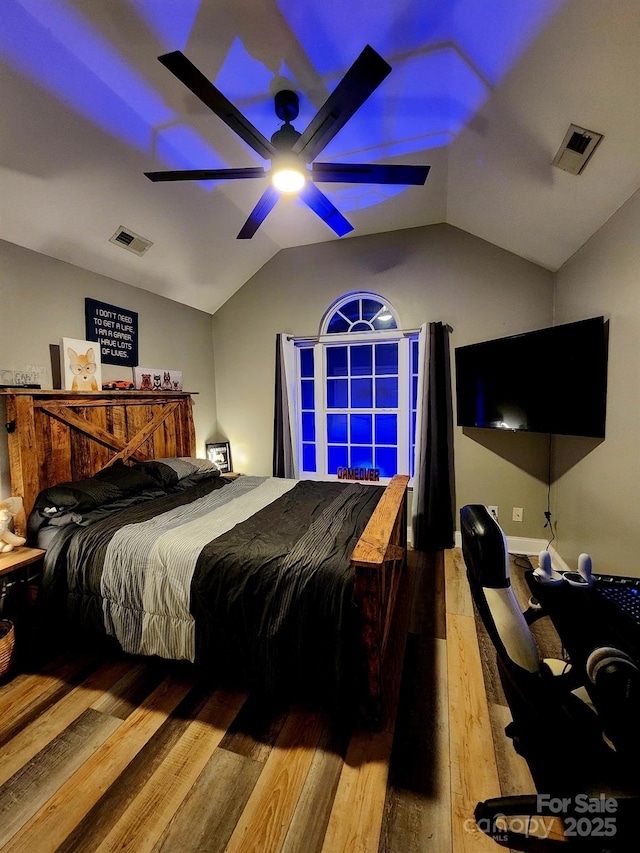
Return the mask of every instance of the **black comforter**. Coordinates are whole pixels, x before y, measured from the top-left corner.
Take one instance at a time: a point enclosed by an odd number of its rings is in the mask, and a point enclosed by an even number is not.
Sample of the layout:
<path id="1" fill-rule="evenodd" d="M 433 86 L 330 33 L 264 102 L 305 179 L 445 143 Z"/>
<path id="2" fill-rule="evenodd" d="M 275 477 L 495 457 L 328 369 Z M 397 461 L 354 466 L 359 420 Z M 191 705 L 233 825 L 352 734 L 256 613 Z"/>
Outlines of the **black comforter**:
<path id="1" fill-rule="evenodd" d="M 241 477 L 230 483 L 219 477 L 200 474 L 182 482 L 153 482 L 103 503 L 104 495 L 92 505 L 56 505 L 47 493 L 38 501 L 31 526 L 47 539 L 42 601 L 53 614 L 64 610 L 70 622 L 86 631 L 115 637 L 125 651 L 194 661 L 199 666 L 240 685 L 272 695 L 312 696 L 334 705 L 348 700 L 359 670 L 358 627 L 350 555 L 384 489 L 367 485 Z"/>

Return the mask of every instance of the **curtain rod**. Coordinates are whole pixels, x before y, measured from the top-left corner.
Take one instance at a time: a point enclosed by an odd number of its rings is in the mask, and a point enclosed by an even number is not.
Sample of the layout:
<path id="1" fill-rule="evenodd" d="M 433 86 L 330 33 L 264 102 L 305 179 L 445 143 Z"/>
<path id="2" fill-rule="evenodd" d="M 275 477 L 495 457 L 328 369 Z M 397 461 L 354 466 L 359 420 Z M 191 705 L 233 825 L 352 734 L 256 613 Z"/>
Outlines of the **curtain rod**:
<path id="1" fill-rule="evenodd" d="M 305 341 L 319 341 L 321 337 L 325 338 L 330 336 L 326 334 L 322 336 L 317 335 L 301 336 L 287 336 L 287 340 L 296 342 Z M 415 329 L 400 329 L 378 330 L 379 331 L 383 331 L 398 332 L 404 335 L 417 334 L 421 331 L 419 327 Z M 372 332 L 353 332 L 347 334 L 358 335 L 368 335 Z M 449 333 L 452 333 L 454 330 L 452 326 L 448 324 L 443 324 Z"/>

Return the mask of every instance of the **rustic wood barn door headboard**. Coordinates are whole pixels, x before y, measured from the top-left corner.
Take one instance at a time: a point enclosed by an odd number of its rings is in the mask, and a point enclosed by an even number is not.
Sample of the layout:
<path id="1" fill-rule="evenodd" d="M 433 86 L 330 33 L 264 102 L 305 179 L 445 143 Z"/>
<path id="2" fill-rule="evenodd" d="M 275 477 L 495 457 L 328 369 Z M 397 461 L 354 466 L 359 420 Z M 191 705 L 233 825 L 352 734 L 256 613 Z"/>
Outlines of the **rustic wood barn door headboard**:
<path id="1" fill-rule="evenodd" d="M 6 392 L 8 445 L 12 494 L 23 496 L 25 516 L 29 514 L 39 492 L 46 487 L 62 482 L 87 478 L 119 459 L 141 461 L 153 458 L 195 455 L 195 432 L 193 423 L 191 395 L 185 392 L 117 392 L 75 393 L 60 391 L 11 391 Z M 17 533 L 24 529 L 24 518 L 15 519 Z"/>

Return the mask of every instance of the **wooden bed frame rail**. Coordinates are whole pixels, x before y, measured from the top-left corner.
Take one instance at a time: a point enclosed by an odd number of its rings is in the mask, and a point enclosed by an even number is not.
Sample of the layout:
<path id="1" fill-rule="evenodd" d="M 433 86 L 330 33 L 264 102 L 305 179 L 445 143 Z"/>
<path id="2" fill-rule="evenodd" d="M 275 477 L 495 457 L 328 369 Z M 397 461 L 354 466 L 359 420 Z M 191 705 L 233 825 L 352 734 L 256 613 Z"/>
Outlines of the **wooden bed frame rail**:
<path id="1" fill-rule="evenodd" d="M 191 394 L 186 392 L 77 392 L 25 389 L 0 390 L 6 398 L 6 421 L 12 494 L 23 497 L 24 512 L 14 520 L 17 534 L 25 535 L 26 520 L 41 490 L 60 483 L 87 478 L 120 459 L 124 461 L 167 457 L 194 456 L 196 445 Z M 396 475 L 387 487 L 352 554 L 351 561 L 355 574 L 355 593 L 360 609 L 368 697 L 360 711 L 372 725 L 382 724 L 384 715 L 383 665 L 397 593 L 406 553 L 406 495 L 408 475 Z"/>
<path id="2" fill-rule="evenodd" d="M 383 665 L 388 642 L 399 584 L 406 561 L 407 530 L 406 497 L 409 475 L 396 475 L 392 479 L 382 496 L 351 556 L 351 563 L 355 572 L 355 593 L 361 612 L 361 637 L 366 656 L 367 706 L 360 707 L 361 713 L 370 724 L 378 726 L 383 724 L 388 713 L 384 706 Z"/>

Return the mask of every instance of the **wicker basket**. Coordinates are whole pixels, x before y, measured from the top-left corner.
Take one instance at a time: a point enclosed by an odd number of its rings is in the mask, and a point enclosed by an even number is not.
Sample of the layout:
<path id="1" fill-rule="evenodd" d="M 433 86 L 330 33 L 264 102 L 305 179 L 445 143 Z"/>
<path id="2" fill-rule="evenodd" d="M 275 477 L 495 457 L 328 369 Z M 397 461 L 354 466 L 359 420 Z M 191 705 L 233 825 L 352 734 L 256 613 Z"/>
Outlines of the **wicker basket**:
<path id="1" fill-rule="evenodd" d="M 12 622 L 4 619 L 0 619 L 0 679 L 9 674 L 14 664 L 16 652 L 15 641 L 15 630 Z"/>

